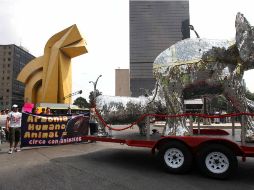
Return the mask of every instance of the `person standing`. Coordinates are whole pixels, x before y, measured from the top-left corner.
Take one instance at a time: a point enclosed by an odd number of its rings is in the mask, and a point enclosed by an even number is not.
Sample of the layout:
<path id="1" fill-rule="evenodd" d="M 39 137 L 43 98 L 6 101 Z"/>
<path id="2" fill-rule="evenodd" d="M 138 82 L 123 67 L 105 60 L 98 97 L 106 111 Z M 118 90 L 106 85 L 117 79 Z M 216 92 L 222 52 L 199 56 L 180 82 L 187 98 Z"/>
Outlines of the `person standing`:
<path id="1" fill-rule="evenodd" d="M 71 116 L 72 112 L 71 109 L 72 108 L 68 107 L 67 114 L 70 114 Z"/>
<path id="2" fill-rule="evenodd" d="M 46 109 L 46 115 L 52 115 L 51 110 L 48 106 Z"/>
<path id="3" fill-rule="evenodd" d="M 35 106 L 32 110 L 32 114 L 37 114 L 35 115 L 39 114 L 39 109 L 36 107 Z"/>
<path id="4" fill-rule="evenodd" d="M 22 115 L 19 111 L 18 113 L 18 105 L 14 104 L 12 107 L 12 111 L 8 114 L 6 122 L 7 127 L 7 131 L 8 129 L 10 134 L 9 133 L 10 148 L 8 152 L 10 154 L 14 153 L 13 152 L 13 147 L 15 152 L 19 152 L 21 150 L 17 147 L 20 140 L 21 130 L 21 121 Z M 14 143 L 14 148 L 13 146 Z"/>
<path id="5" fill-rule="evenodd" d="M 5 141 L 6 139 L 6 132 L 5 134 L 6 128 L 6 123 L 7 115 L 5 114 L 5 110 L 1 110 L 0 119 L 0 145 L 3 141 L 5 137 Z"/>
<path id="6" fill-rule="evenodd" d="M 6 141 L 9 141 L 9 130 L 7 130 L 7 124 L 5 125 L 6 127 L 5 129 Z M 6 121 L 7 119 L 7 117 L 9 113 L 9 109 L 5 109 Z"/>
<path id="7" fill-rule="evenodd" d="M 95 108 L 91 108 L 90 111 L 90 117 L 89 121 L 90 131 L 90 135 L 95 135 L 98 131 L 98 124 L 95 117 L 96 112 L 95 114 Z M 97 142 L 95 141 L 90 141 L 93 142 Z"/>
<path id="8" fill-rule="evenodd" d="M 44 108 L 42 108 L 42 110 L 40 114 L 41 115 L 46 115 L 46 109 Z"/>

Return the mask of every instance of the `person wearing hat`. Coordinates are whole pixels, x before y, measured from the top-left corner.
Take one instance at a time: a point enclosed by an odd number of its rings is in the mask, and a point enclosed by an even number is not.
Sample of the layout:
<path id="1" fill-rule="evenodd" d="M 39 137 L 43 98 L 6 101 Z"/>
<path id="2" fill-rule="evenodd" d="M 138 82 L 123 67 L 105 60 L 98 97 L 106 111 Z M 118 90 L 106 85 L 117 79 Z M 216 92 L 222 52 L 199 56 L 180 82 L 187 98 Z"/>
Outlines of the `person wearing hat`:
<path id="1" fill-rule="evenodd" d="M 6 124 L 10 134 L 9 133 L 10 148 L 8 152 L 10 154 L 14 153 L 13 152 L 13 143 L 14 145 L 14 150 L 15 152 L 19 152 L 20 150 L 17 146 L 19 142 L 21 133 L 21 121 L 22 115 L 19 111 L 18 113 L 18 105 L 14 104 L 12 107 L 12 111 L 8 114 Z"/>

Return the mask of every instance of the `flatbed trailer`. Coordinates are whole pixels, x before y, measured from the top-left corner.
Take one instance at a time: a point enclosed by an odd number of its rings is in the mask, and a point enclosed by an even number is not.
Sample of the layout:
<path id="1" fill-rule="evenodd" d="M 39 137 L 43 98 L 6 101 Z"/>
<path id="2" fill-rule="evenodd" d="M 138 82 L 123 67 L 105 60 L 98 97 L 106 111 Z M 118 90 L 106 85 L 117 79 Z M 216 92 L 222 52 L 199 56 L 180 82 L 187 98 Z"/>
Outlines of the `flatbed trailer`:
<path id="1" fill-rule="evenodd" d="M 198 167 L 202 173 L 210 177 L 221 179 L 229 178 L 234 174 L 237 169 L 238 165 L 237 157 L 242 157 L 242 161 L 246 161 L 246 157 L 254 157 L 254 142 L 249 143 L 245 141 L 244 118 L 246 115 L 250 116 L 254 116 L 254 114 L 246 113 L 239 113 L 235 114 L 229 114 L 221 116 L 214 116 L 199 114 L 184 114 L 185 117 L 191 116 L 207 118 L 228 117 L 242 117 L 240 129 L 236 129 L 234 119 L 232 119 L 232 130 L 227 130 L 212 128 L 200 128 L 200 119 L 198 122 L 198 126 L 192 128 L 192 135 L 186 136 L 164 136 L 157 133 L 152 134 L 150 124 L 145 136 L 141 136 L 136 132 L 116 133 L 112 136 L 101 137 L 99 136 L 84 136 L 83 139 L 86 140 L 106 142 L 125 144 L 134 147 L 139 147 L 150 148 L 153 154 L 156 154 L 165 170 L 171 173 L 181 174 L 190 171 L 194 161 L 195 161 Z M 112 130 L 113 128 L 108 126 L 103 119 L 99 116 L 102 124 Z M 173 116 L 174 117 L 182 117 L 182 114 Z M 148 114 L 141 117 L 144 118 L 152 114 Z M 136 122 L 129 126 L 133 127 Z M 119 128 L 114 130 L 122 131 Z M 127 130 L 128 127 L 122 128 Z"/>

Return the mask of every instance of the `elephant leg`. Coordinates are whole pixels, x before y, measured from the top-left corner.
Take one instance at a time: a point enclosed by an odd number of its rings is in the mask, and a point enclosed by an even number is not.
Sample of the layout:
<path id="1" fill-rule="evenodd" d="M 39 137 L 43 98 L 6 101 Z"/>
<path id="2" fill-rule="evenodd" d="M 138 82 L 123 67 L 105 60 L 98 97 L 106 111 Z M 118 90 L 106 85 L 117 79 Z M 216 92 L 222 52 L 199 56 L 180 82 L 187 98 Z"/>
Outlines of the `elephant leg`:
<path id="1" fill-rule="evenodd" d="M 239 112 L 249 112 L 247 105 L 247 101 L 245 97 L 245 94 L 243 90 L 243 86 L 239 82 L 238 85 L 233 85 L 235 86 L 230 85 L 226 86 L 226 87 L 224 90 L 224 95 L 233 105 Z M 242 131 L 243 133 L 243 129 L 246 132 L 245 137 L 246 141 L 250 142 L 254 142 L 254 129 L 253 118 L 250 116 L 244 116 L 246 117 L 244 129 L 243 128 Z"/>
<path id="2" fill-rule="evenodd" d="M 167 107 L 167 111 L 169 115 L 173 115 L 182 114 L 183 112 L 183 103 L 182 94 L 183 88 L 180 86 L 176 87 L 178 88 L 170 88 L 169 86 L 168 91 L 165 91 L 164 89 L 164 94 L 166 102 Z M 189 127 L 187 127 L 185 118 L 183 117 L 175 117 L 171 118 L 168 118 L 166 123 L 165 134 L 164 133 L 165 136 L 170 135 L 168 136 L 172 135 L 181 136 L 190 135 L 190 131 Z"/>

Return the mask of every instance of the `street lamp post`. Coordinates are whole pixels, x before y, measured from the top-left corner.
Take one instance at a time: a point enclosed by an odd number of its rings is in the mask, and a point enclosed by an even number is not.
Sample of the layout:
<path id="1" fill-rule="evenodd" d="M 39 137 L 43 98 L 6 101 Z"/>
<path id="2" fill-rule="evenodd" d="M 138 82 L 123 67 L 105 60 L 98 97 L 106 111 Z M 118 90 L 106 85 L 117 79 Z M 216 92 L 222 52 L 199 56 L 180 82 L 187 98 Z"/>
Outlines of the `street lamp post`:
<path id="1" fill-rule="evenodd" d="M 89 81 L 89 83 L 92 83 L 94 88 L 93 95 L 93 100 L 92 104 L 93 112 L 95 112 L 96 102 L 96 89 L 97 83 L 100 77 L 102 77 L 102 75 L 99 75 L 94 83 L 94 81 Z M 108 134 L 105 129 L 105 128 L 100 122 L 100 120 L 98 124 L 98 129 L 97 136 L 99 136 L 103 137 L 108 136 Z M 90 116 L 91 118 L 91 114 L 90 112 Z"/>
<path id="2" fill-rule="evenodd" d="M 93 96 L 93 102 L 92 103 L 94 108 L 96 104 L 96 89 L 97 83 L 100 77 L 102 77 L 102 75 L 99 75 L 96 80 L 95 82 L 91 81 L 88 82 L 91 83 L 92 83 L 94 87 Z"/>
<path id="3" fill-rule="evenodd" d="M 189 29 L 193 31 L 194 31 L 195 34 L 197 38 L 201 38 L 200 37 L 196 30 L 195 30 L 193 25 L 189 25 Z"/>
<path id="4" fill-rule="evenodd" d="M 64 97 L 63 100 L 65 100 L 69 98 L 69 99 L 73 96 L 77 95 L 78 94 L 82 94 L 82 90 L 78 90 L 80 91 L 77 91 L 73 93 L 71 93 Z M 69 103 L 68 114 L 71 114 L 71 100 L 69 100 Z"/>

